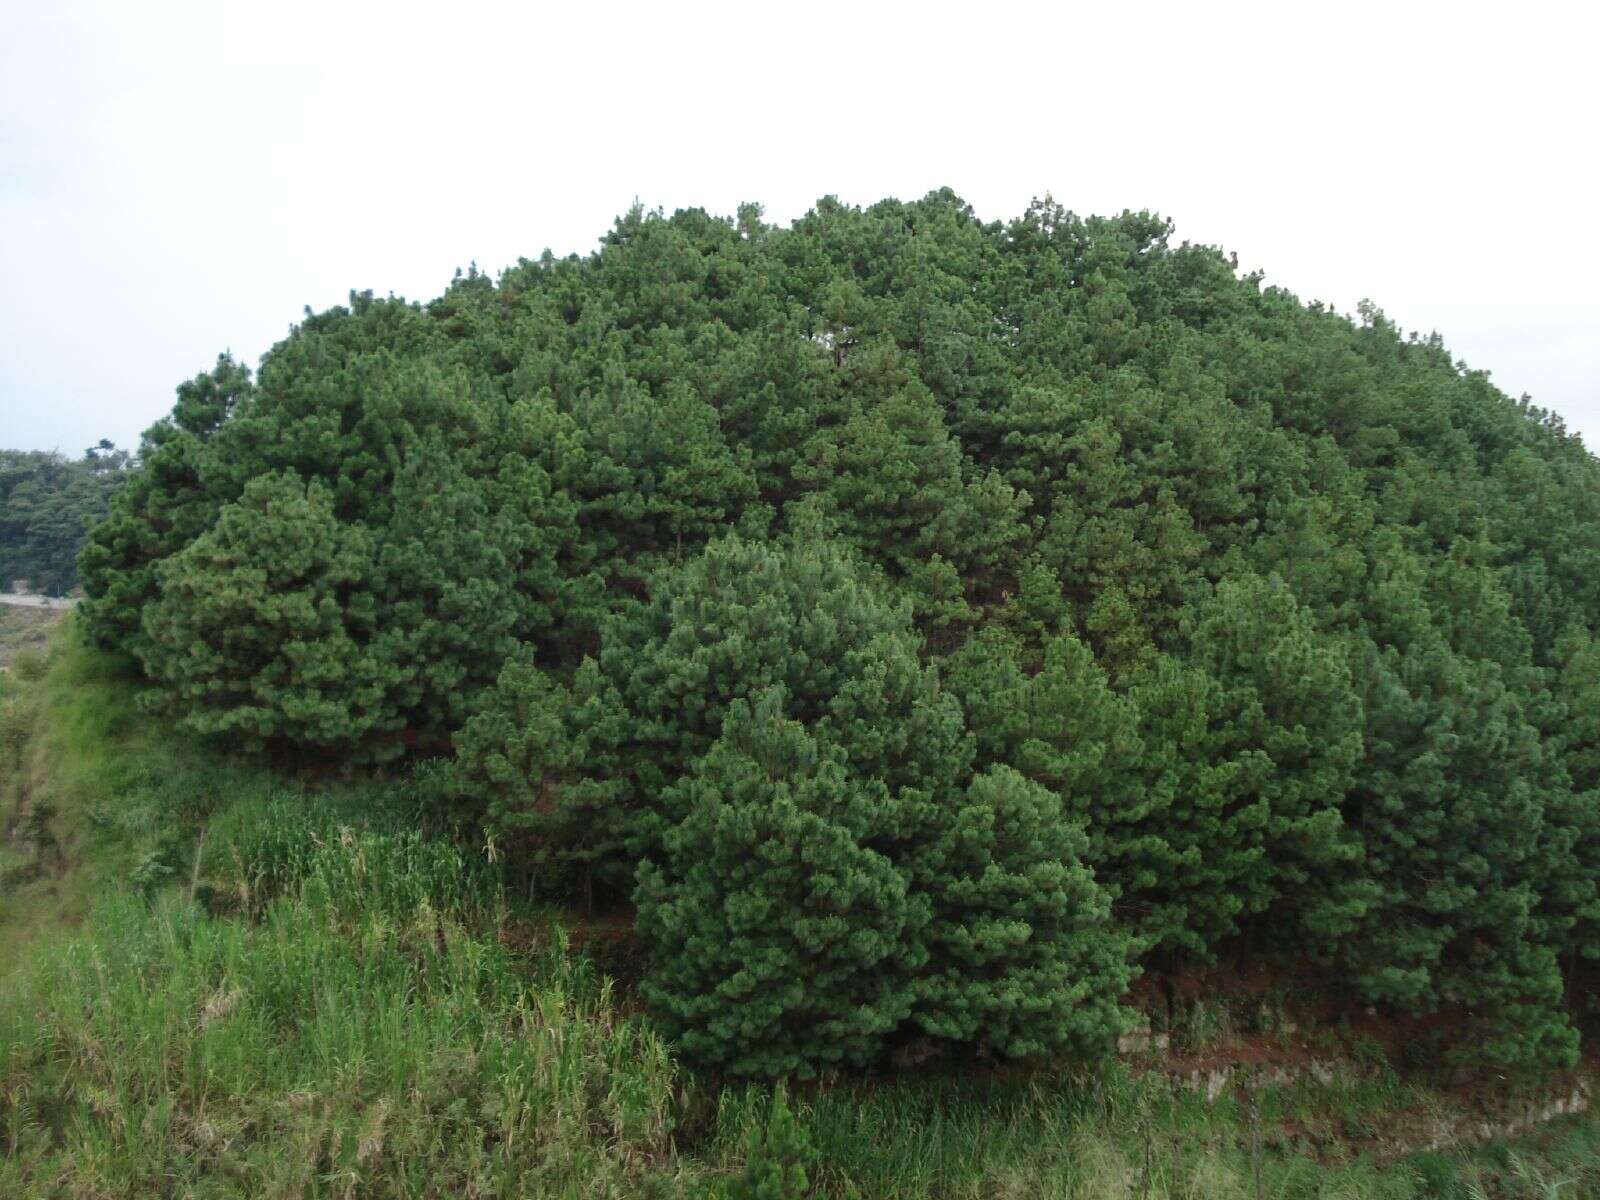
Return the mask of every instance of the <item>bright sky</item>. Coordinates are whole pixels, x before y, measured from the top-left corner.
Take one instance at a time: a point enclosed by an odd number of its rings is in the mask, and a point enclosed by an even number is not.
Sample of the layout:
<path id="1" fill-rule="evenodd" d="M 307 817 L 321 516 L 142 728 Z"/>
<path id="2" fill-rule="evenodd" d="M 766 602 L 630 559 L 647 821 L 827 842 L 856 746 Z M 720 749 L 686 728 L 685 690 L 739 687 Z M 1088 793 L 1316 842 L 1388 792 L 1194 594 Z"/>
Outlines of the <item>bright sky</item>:
<path id="1" fill-rule="evenodd" d="M 0 446 L 78 451 L 104 435 L 126 446 L 171 404 L 173 387 L 229 348 L 252 363 L 304 310 L 342 302 L 350 288 L 430 299 L 470 260 L 494 272 L 523 256 L 587 250 L 630 203 L 731 213 L 745 199 L 787 222 L 829 192 L 855 204 L 953 186 L 986 220 L 1014 215 L 1045 191 L 1081 214 L 1150 207 L 1176 220 L 1179 237 L 1224 246 L 1273 282 L 1348 311 L 1368 296 L 1406 329 L 1441 331 L 1453 352 L 1513 394 L 1528 392 L 1600 447 L 1600 245 L 1588 227 L 1600 205 L 1595 149 L 1600 82 L 1592 57 L 1600 22 L 1588 4 L 1115 4 L 686 4 L 270 3 L 4 0 L 0 23 Z"/>

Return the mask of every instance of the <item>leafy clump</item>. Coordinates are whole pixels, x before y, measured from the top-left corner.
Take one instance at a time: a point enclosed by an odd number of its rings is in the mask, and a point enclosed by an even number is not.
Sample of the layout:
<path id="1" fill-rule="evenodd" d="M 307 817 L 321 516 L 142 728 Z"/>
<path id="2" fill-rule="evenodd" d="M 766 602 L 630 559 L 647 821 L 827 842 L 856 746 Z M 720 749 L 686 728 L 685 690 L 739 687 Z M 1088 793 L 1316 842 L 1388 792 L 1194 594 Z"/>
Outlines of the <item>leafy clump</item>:
<path id="1" fill-rule="evenodd" d="M 985 223 L 950 192 L 857 210 L 829 198 L 792 225 L 630 211 L 589 255 L 521 261 L 494 280 L 472 270 L 426 306 L 365 295 L 306 319 L 250 373 L 228 357 L 184 385 L 81 554 L 86 632 L 135 658 L 175 721 L 231 746 L 350 762 L 429 757 L 435 816 L 479 828 L 516 884 L 590 907 L 635 901 L 651 967 L 644 989 L 656 1018 L 698 1060 L 748 1074 L 809 1074 L 927 1052 L 998 1057 L 1097 1054 L 1114 1039 L 1131 961 L 1167 966 L 1284 950 L 1321 959 L 1366 1003 L 1455 1016 L 1456 1052 L 1514 1067 L 1572 1062 L 1577 1040 L 1565 1006 L 1600 949 L 1600 656 L 1600 464 L 1554 419 L 1457 364 L 1438 338 L 1406 337 L 1369 304 L 1353 319 L 1264 285 L 1147 213 L 1083 219 L 1046 200 L 1012 221 Z"/>

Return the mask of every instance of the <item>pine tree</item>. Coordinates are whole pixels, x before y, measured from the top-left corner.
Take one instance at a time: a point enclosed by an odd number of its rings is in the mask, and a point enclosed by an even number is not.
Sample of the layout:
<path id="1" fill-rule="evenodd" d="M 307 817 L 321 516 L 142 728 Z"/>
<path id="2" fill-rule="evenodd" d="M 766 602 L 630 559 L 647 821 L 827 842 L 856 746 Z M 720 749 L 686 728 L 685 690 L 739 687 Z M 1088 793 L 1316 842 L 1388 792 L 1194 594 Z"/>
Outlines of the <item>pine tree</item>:
<path id="1" fill-rule="evenodd" d="M 1575 1036 L 1560 1009 L 1562 986 L 1556 947 L 1543 930 L 1536 899 L 1550 872 L 1544 824 L 1551 788 L 1558 784 L 1537 734 L 1494 663 L 1466 661 L 1448 648 L 1430 620 L 1415 574 L 1402 559 L 1377 582 L 1375 609 L 1386 614 L 1385 649 L 1371 643 L 1359 664 L 1365 694 L 1367 751 L 1346 803 L 1346 823 L 1361 837 L 1364 910 L 1355 928 L 1333 946 L 1366 997 L 1412 1011 L 1433 1011 L 1451 1002 L 1468 1005 L 1478 1014 L 1478 1027 L 1467 1048 L 1487 1062 L 1566 1064 L 1574 1052 Z"/>
<path id="2" fill-rule="evenodd" d="M 667 384 L 658 396 L 624 374 L 619 364 L 609 364 L 600 388 L 583 398 L 573 410 L 584 434 L 591 469 L 581 488 L 581 519 L 596 539 L 597 560 L 614 572 L 640 577 L 658 565 L 693 551 L 737 521 L 745 506 L 757 497 L 757 482 L 747 461 L 726 444 L 714 408 L 680 383 Z"/>
<path id="3" fill-rule="evenodd" d="M 921 932 L 929 917 L 927 899 L 909 894 L 906 878 L 889 859 L 866 846 L 874 830 L 895 822 L 893 798 L 881 781 L 852 777 L 839 748 L 820 743 L 786 715 L 794 703 L 778 686 L 729 708 L 721 736 L 695 772 L 675 786 L 674 806 L 685 818 L 666 835 L 663 866 L 644 865 L 638 891 L 638 929 L 650 950 L 652 970 L 640 988 L 650 1009 L 691 1058 L 736 1074 L 806 1078 L 830 1067 L 867 1065 L 881 1056 L 888 1036 L 906 1019 L 914 1003 L 913 975 L 923 955 Z"/>
<path id="4" fill-rule="evenodd" d="M 210 444 L 236 410 L 249 403 L 254 391 L 248 371 L 223 354 L 211 372 L 202 374 L 179 386 L 173 413 L 144 433 L 137 469 L 112 503 L 109 515 L 89 534 L 78 562 L 87 594 L 80 615 L 91 638 L 104 647 L 139 652 L 144 608 L 156 598 L 158 566 L 209 528 L 223 502 L 238 496 L 220 460 L 228 458 Z"/>
<path id="5" fill-rule="evenodd" d="M 585 775 L 585 744 L 575 730 L 583 724 L 586 680 L 580 679 L 574 689 L 562 685 L 534 666 L 526 650 L 523 657 L 512 657 L 453 740 L 455 756 L 438 778 L 438 787 L 457 815 L 482 826 L 505 855 L 510 873 L 527 878 L 531 888 L 544 896 L 576 896 L 591 910 L 597 896 L 628 894 L 634 873 L 625 849 L 627 834 L 626 809 L 616 803 L 616 789 Z"/>
<path id="6" fill-rule="evenodd" d="M 797 479 L 817 489 L 821 509 L 836 520 L 838 529 L 850 543 L 906 581 L 919 613 L 935 624 L 971 619 L 961 588 L 989 589 L 1009 570 L 1024 532 L 1018 519 L 1027 502 L 992 472 L 979 472 L 964 460 L 960 444 L 946 429 L 939 404 L 924 388 L 902 390 L 879 404 L 863 405 L 841 426 L 818 436 L 808 450 L 808 461 L 794 470 Z M 926 574 L 933 562 L 944 563 L 957 588 L 954 595 L 942 595 Z"/>
<path id="7" fill-rule="evenodd" d="M 804 1129 L 797 1121 L 788 1104 L 786 1088 L 781 1085 L 773 1092 L 765 1126 L 751 1126 L 743 1168 L 728 1192 L 729 1200 L 802 1200 L 811 1193 L 807 1170 L 815 1162 L 816 1154 Z"/>
<path id="8" fill-rule="evenodd" d="M 512 652 L 518 608 L 514 586 L 520 541 L 517 523 L 508 512 L 491 514 L 477 484 L 466 476 L 437 441 L 430 439 L 412 448 L 395 478 L 392 495 L 395 512 L 375 553 L 373 588 L 384 621 L 372 634 L 371 659 L 380 666 L 391 703 L 403 714 L 414 738 L 424 745 L 442 745 L 465 718 L 468 701 L 492 682 Z"/>
<path id="9" fill-rule="evenodd" d="M 1108 1053 L 1125 1024 L 1118 1002 L 1131 980 L 1126 935 L 1112 926 L 1109 900 L 1084 862 L 1089 845 L 1080 825 L 1066 817 L 1055 794 L 1002 765 L 981 774 L 943 810 L 938 837 L 914 863 L 933 902 L 934 916 L 927 934 L 930 961 L 920 985 L 916 1024 L 931 1036 L 1009 1058 L 1068 1055 L 1092 1059 Z"/>
<path id="10" fill-rule="evenodd" d="M 779 546 L 731 537 L 712 543 L 697 557 L 656 577 L 649 601 L 609 621 L 580 722 L 592 777 L 614 784 L 636 832 L 629 849 L 636 857 L 653 854 L 663 832 L 682 815 L 673 810 L 671 785 L 704 755 L 719 736 L 729 704 L 782 686 L 787 715 L 808 725 L 828 718 L 847 726 L 835 736 L 862 772 L 887 771 L 896 744 L 904 746 L 917 726 L 906 709 L 925 685 L 907 610 L 891 604 L 867 574 L 836 546 L 815 542 Z"/>
<path id="11" fill-rule="evenodd" d="M 1137 925 L 1145 912 L 1145 891 L 1172 877 L 1178 865 L 1169 841 L 1171 789 L 1147 786 L 1142 773 L 1145 752 L 1138 733 L 1139 714 L 1129 700 L 1116 694 L 1086 645 L 1068 634 L 1046 638 L 1036 670 L 1025 671 L 1017 642 L 995 628 L 975 635 L 951 661 L 949 687 L 959 696 L 976 739 L 980 765 L 1010 767 L 1056 795 L 1065 819 L 1081 822 L 1087 837 L 1083 855 L 1126 919 Z M 1153 928 L 1145 936 L 1160 940 Z"/>
<path id="12" fill-rule="evenodd" d="M 1331 935 L 1345 919 L 1322 903 L 1334 881 L 1345 878 L 1359 848 L 1345 825 L 1341 806 L 1363 754 L 1363 714 L 1343 645 L 1318 633 L 1310 615 L 1277 579 L 1242 576 L 1222 581 L 1210 596 L 1187 613 L 1183 627 L 1190 646 L 1190 661 L 1215 682 L 1211 717 L 1212 755 L 1240 764 L 1236 781 L 1245 790 L 1234 802 L 1247 816 L 1233 825 L 1250 848 L 1249 865 L 1237 873 L 1228 887 L 1242 902 L 1242 913 L 1257 913 L 1276 905 L 1281 916 L 1321 923 Z"/>
<path id="13" fill-rule="evenodd" d="M 223 507 L 214 526 L 159 566 L 159 596 L 144 609 L 143 664 L 150 676 L 167 688 L 185 726 L 199 733 L 225 735 L 243 747 L 300 746 L 386 758 L 398 753 L 400 718 L 369 647 L 375 624 L 372 547 L 365 530 L 337 522 L 327 490 L 283 473 L 252 480 L 239 501 Z"/>

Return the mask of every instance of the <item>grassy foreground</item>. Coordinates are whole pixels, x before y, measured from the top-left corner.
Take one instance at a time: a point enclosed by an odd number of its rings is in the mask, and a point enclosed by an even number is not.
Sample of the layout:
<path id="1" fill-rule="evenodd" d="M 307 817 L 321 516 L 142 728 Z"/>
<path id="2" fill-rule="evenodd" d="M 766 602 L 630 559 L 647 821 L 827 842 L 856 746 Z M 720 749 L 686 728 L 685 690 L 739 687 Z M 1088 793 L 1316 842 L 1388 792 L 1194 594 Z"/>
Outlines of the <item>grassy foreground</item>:
<path id="1" fill-rule="evenodd" d="M 75 646 L 67 630 L 45 659 L 25 659 L 0 682 L 0 1197 L 973 1197 L 1600 1197 L 1600 1124 L 1587 1117 L 1557 1119 L 1520 1141 L 1412 1150 L 1376 1135 L 1389 1128 L 1446 1128 L 1459 1101 L 1403 1081 L 1387 1064 L 1206 1095 L 1155 1073 L 1108 1070 L 835 1082 L 788 1097 L 688 1076 L 615 986 L 570 948 L 553 915 L 519 908 L 501 889 L 492 856 L 429 827 L 407 783 L 312 784 L 225 761 L 171 736 L 138 709 L 135 687 L 108 660 Z"/>

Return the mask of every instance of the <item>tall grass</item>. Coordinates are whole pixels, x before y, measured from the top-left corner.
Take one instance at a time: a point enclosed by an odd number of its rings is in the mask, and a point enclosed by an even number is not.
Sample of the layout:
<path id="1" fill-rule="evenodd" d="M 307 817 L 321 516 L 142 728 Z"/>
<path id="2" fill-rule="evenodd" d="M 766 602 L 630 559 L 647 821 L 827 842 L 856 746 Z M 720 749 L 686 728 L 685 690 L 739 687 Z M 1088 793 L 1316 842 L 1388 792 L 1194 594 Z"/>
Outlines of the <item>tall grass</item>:
<path id="1" fill-rule="evenodd" d="M 39 834 L 30 863 L 7 862 L 17 854 L 0 854 L 0 976 L 19 956 L 20 947 L 45 932 L 78 926 L 106 884 L 148 891 L 218 879 L 235 888 L 246 881 L 229 873 L 246 860 L 271 894 L 280 873 L 295 871 L 294 858 L 344 830 L 383 829 L 431 833 L 417 789 L 404 780 L 393 783 L 311 781 L 231 758 L 176 732 L 141 706 L 142 686 L 126 663 L 82 645 L 68 618 L 35 680 L 0 679 L 0 822 L 10 825 L 22 819 Z"/>
<path id="2" fill-rule="evenodd" d="M 322 794 L 279 794 L 254 803 L 226 807 L 208 827 L 203 853 L 205 892 L 217 907 L 235 906 L 242 915 L 257 917 L 269 902 L 284 896 L 308 894 L 319 898 L 319 904 L 341 913 L 405 913 L 429 906 L 476 925 L 503 920 L 506 897 L 496 865 L 449 839 L 426 836 L 414 829 L 396 825 L 393 812 L 351 813 L 349 801 Z"/>
<path id="3" fill-rule="evenodd" d="M 212 916 L 173 890 L 149 899 L 123 892 L 95 908 L 87 935 L 51 949 L 12 987 L 0 1013 L 0 1195 L 414 1196 L 595 1194 L 595 1187 L 626 1190 L 644 1176 L 670 1170 L 677 1078 L 668 1050 L 639 1021 L 620 1018 L 604 984 L 567 956 L 559 934 L 533 956 L 516 956 L 472 926 L 483 899 L 470 874 L 458 889 L 441 870 L 450 859 L 398 839 L 363 833 L 315 850 L 295 887 L 265 904 L 254 921 Z M 379 881 L 372 905 L 356 890 L 362 880 Z"/>

